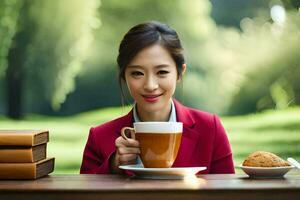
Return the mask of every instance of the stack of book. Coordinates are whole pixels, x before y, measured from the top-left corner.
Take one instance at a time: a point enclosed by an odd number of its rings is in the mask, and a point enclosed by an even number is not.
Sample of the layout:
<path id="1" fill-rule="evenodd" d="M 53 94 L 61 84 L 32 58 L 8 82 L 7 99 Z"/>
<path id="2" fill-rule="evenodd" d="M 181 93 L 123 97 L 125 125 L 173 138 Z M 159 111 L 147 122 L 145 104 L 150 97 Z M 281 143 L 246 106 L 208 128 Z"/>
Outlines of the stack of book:
<path id="1" fill-rule="evenodd" d="M 0 179 L 36 179 L 49 174 L 54 170 L 54 158 L 47 158 L 47 153 L 46 149 L 49 138 L 49 131 L 29 130 L 0 130 Z"/>

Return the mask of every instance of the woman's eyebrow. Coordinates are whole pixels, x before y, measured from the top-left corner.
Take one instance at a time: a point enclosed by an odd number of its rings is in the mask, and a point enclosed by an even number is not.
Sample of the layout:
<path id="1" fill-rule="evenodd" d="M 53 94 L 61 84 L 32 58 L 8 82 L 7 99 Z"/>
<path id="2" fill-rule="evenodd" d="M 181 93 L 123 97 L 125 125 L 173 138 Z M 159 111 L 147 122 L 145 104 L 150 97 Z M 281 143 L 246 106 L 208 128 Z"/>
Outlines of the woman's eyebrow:
<path id="1" fill-rule="evenodd" d="M 127 68 L 144 68 L 142 66 L 138 65 L 128 65 Z"/>
<path id="2" fill-rule="evenodd" d="M 166 68 L 170 66 L 171 65 L 165 64 L 159 64 L 161 65 L 156 65 L 155 68 L 157 69 Z M 138 68 L 142 69 L 144 68 L 140 65 L 128 65 L 127 68 Z"/>
<path id="3" fill-rule="evenodd" d="M 170 66 L 171 65 L 165 64 L 161 64 L 154 67 L 158 69 L 162 68 L 166 68 Z"/>

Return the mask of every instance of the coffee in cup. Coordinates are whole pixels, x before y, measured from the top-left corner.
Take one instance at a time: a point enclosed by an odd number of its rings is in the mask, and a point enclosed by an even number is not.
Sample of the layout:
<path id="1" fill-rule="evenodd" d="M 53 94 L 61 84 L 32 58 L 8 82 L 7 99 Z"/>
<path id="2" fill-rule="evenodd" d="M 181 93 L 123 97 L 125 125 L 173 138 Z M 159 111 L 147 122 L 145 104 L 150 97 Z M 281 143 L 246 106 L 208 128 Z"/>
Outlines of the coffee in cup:
<path id="1" fill-rule="evenodd" d="M 181 141 L 183 127 L 181 122 L 137 122 L 133 124 L 134 128 L 129 127 L 125 127 L 121 129 L 121 134 L 123 138 L 128 139 L 125 132 L 129 131 L 131 136 L 130 137 L 139 141 L 141 153 L 140 156 L 144 167 L 149 168 L 167 168 L 171 167 L 177 156 Z"/>

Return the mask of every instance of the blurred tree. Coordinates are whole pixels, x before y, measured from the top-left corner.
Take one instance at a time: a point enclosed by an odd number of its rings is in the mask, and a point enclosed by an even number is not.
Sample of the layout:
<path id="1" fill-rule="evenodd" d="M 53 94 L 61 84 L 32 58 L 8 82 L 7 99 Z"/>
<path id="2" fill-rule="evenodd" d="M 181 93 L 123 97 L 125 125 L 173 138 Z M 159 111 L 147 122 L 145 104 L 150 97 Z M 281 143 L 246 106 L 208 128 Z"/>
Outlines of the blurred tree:
<path id="1" fill-rule="evenodd" d="M 282 3 L 287 10 L 292 10 L 297 11 L 299 9 L 300 5 L 300 0 L 286 0 L 280 1 L 276 0 L 278 1 L 273 1 L 273 3 Z"/>
<path id="2" fill-rule="evenodd" d="M 0 77 L 3 77 L 5 70 L 7 66 L 7 61 L 6 57 L 8 53 L 9 47 L 11 46 L 12 38 L 14 35 L 16 31 L 17 21 L 19 15 L 20 9 L 23 3 L 23 1 L 13 0 L 3 0 L 1 1 L 0 2 L 0 39 L 1 37 L 0 44 Z"/>
<path id="3" fill-rule="evenodd" d="M 183 43 L 188 70 L 183 82 L 183 99 L 185 104 L 194 107 L 213 112 L 234 114 L 250 112 L 273 107 L 282 108 L 299 102 L 299 87 L 297 83 L 299 71 L 298 57 L 299 29 L 298 14 L 292 13 L 297 11 L 297 0 L 286 1 L 272 0 L 256 1 L 252 4 L 234 0 L 227 1 L 171 0 L 128 0 L 124 1 L 114 0 L 102 0 L 101 11 L 102 28 L 96 31 L 97 37 L 88 48 L 73 48 L 72 45 L 87 47 L 92 38 L 90 32 L 93 28 L 99 26 L 99 21 L 95 18 L 97 10 L 95 5 L 88 8 L 89 3 L 85 4 L 82 0 L 74 1 L 71 6 L 67 0 L 59 1 L 41 1 L 33 0 L 29 10 L 28 19 L 32 25 L 25 25 L 32 27 L 28 31 L 31 39 L 26 46 L 26 54 L 24 61 L 25 102 L 27 111 L 48 114 L 71 114 L 100 107 L 121 105 L 120 96 L 118 90 L 116 58 L 118 51 L 118 45 L 126 31 L 135 24 L 151 20 L 156 20 L 164 22 L 176 29 Z M 284 5 L 288 11 L 274 6 L 273 15 L 274 19 L 269 16 L 274 5 Z M 73 80 L 78 73 L 76 80 L 77 86 L 75 91 Z M 52 111 L 63 103 L 60 111 Z M 82 63 L 84 67 L 79 75 L 79 70 Z M 65 96 L 70 93 L 66 101 Z M 87 2 L 99 2 L 91 0 Z M 218 25 L 230 25 L 226 27 Z M 210 16 L 214 17 L 216 23 Z"/>
<path id="4" fill-rule="evenodd" d="M 247 55 L 238 55 L 239 62 L 245 69 L 241 80 L 235 83 L 240 85 L 233 95 L 232 101 L 228 111 L 231 114 L 238 114 L 258 111 L 269 108 L 285 108 L 291 105 L 300 104 L 300 86 L 299 82 L 300 74 L 300 30 L 300 12 L 291 11 L 285 15 L 275 15 L 281 16 L 285 19 L 280 20 L 273 17 L 274 22 L 264 22 L 262 19 L 248 20 L 243 21 L 243 26 L 245 37 L 237 50 L 247 52 Z"/>
<path id="5" fill-rule="evenodd" d="M 176 29 L 184 45 L 188 70 L 184 79 L 183 89 L 184 103 L 190 106 L 217 113 L 244 113 L 272 107 L 282 107 L 293 104 L 292 99 L 297 99 L 298 90 L 296 90 L 297 70 L 297 40 L 299 28 L 296 22 L 291 22 L 288 14 L 286 25 L 281 26 L 279 22 L 273 23 L 270 17 L 270 6 L 281 1 L 256 1 L 255 5 L 250 6 L 246 3 L 232 0 L 228 3 L 233 7 L 227 6 L 221 7 L 237 20 L 233 25 L 237 27 L 229 27 L 217 26 L 210 16 L 212 8 L 209 1 L 182 0 L 174 1 L 147 1 L 130 0 L 122 2 L 114 0 L 104 0 L 101 9 L 101 18 L 104 26 L 98 31 L 96 40 L 91 52 L 86 68 L 78 79 L 78 88 L 69 97 L 62 108 L 62 112 L 70 114 L 81 111 L 106 106 L 120 105 L 120 94 L 116 92 L 118 87 L 116 76 L 116 59 L 119 42 L 128 28 L 143 21 L 156 20 L 164 22 Z M 288 69 L 286 73 L 282 73 L 284 68 Z M 284 78 L 280 78 L 282 74 L 286 74 Z M 220 17 L 218 24 L 227 24 L 220 22 Z M 228 1 L 222 1 L 224 5 Z"/>
<path id="6" fill-rule="evenodd" d="M 158 0 L 129 0 L 125 1 L 111 0 L 102 0 L 101 13 L 102 26 L 97 33 L 97 38 L 90 51 L 89 60 L 86 64 L 87 66 L 77 80 L 77 87 L 74 93 L 70 94 L 67 100 L 62 106 L 61 113 L 66 114 L 71 114 L 82 111 L 107 106 L 117 106 L 121 104 L 120 95 L 118 91 L 117 70 L 116 59 L 118 52 L 118 46 L 123 36 L 128 30 L 132 26 L 142 22 L 153 20 L 157 20 L 167 24 L 176 29 L 183 43 L 185 50 L 190 75 L 198 78 L 200 82 L 204 72 L 201 67 L 197 53 L 200 45 L 209 35 L 214 30 L 215 26 L 213 21 L 209 15 L 211 7 L 209 1 L 180 0 L 176 1 L 170 0 L 166 0 L 162 1 Z M 195 90 L 189 90 L 189 87 L 194 85 L 186 77 L 184 82 L 183 91 L 183 96 L 189 96 L 183 100 L 188 103 L 196 102 L 195 104 L 203 106 L 204 99 L 195 98 L 191 99 L 188 97 L 195 94 Z M 203 84 L 196 87 L 202 88 Z M 200 90 L 197 94 L 202 92 Z"/>
<path id="7" fill-rule="evenodd" d="M 211 15 L 212 17 L 218 25 L 227 26 L 231 26 L 239 28 L 240 26 L 240 22 L 243 18 L 247 17 L 248 18 L 253 18 L 257 16 L 261 10 L 265 10 L 269 8 L 269 4 L 270 0 L 253 0 L 249 1 L 231 0 L 209 0 L 212 4 L 212 8 Z"/>
<path id="8" fill-rule="evenodd" d="M 240 23 L 241 31 L 234 28 L 226 28 L 218 27 L 216 31 L 211 34 L 211 38 L 207 39 L 199 52 L 199 57 L 202 61 L 204 68 L 210 68 L 206 74 L 204 83 L 207 83 L 208 90 L 215 98 L 207 102 L 209 109 L 213 107 L 220 112 L 232 114 L 240 114 L 247 113 L 269 108 L 283 108 L 295 104 L 299 104 L 299 97 L 300 91 L 297 82 L 299 78 L 299 30 L 300 26 L 299 21 L 299 11 L 290 10 L 286 11 L 279 1 L 274 2 L 272 1 L 269 9 L 260 12 L 254 19 L 244 18 Z"/>
<path id="9" fill-rule="evenodd" d="M 13 0 L 4 0 L 0 1 L 0 55 L 0 86 L 3 86 L 5 82 L 4 81 L 3 77 L 4 79 L 5 72 L 7 68 L 7 55 L 12 42 L 12 38 L 15 34 L 17 25 L 17 21 L 23 1 Z M 0 112 L 4 110 L 4 109 L 1 105 L 3 105 L 5 93 L 4 95 L 4 88 L 0 88 L 0 107 Z"/>
<path id="10" fill-rule="evenodd" d="M 14 36 L 11 47 L 10 47 L 7 59 L 8 61 L 8 65 L 5 76 L 7 97 L 8 107 L 8 115 L 9 117 L 17 119 L 22 117 L 22 100 L 24 80 L 24 65 L 23 63 L 26 58 L 26 50 L 28 41 L 30 41 L 30 32 L 25 30 L 29 27 L 24 27 L 24 25 L 32 25 L 28 18 L 27 11 L 29 7 L 29 2 L 25 1 L 21 10 L 20 11 L 19 19 L 18 28 L 19 29 Z"/>
<path id="11" fill-rule="evenodd" d="M 9 52 L 8 61 L 9 65 L 6 73 L 8 104 L 8 116 L 15 118 L 19 118 L 22 112 L 21 104 L 25 101 L 21 99 L 23 95 L 21 91 L 26 90 L 25 99 L 27 105 L 38 106 L 40 103 L 45 104 L 45 102 L 51 104 L 53 109 L 58 109 L 60 105 L 64 101 L 67 94 L 74 89 L 74 79 L 80 70 L 82 63 L 86 56 L 87 50 L 93 39 L 92 30 L 99 27 L 100 22 L 97 16 L 97 10 L 100 4 L 98 0 L 80 0 L 72 1 L 72 5 L 69 0 L 47 0 L 43 1 L 35 0 L 31 1 L 25 0 L 21 15 L 19 20 L 19 30 L 14 38 L 13 45 Z"/>
<path id="12" fill-rule="evenodd" d="M 200 65 L 204 72 L 202 77 L 193 75 L 193 78 L 186 77 L 190 93 L 187 97 L 195 107 L 206 109 L 213 112 L 223 113 L 238 114 L 246 113 L 269 108 L 283 108 L 296 103 L 299 104 L 299 96 L 300 92 L 297 82 L 299 78 L 299 27 L 299 11 L 295 12 L 293 8 L 287 12 L 281 7 L 280 1 L 270 1 L 270 8 L 261 10 L 253 19 L 249 18 L 245 18 L 241 21 L 240 30 L 236 28 L 232 28 L 216 27 L 211 29 L 209 36 L 201 43 L 195 43 L 199 47 L 194 49 L 197 52 Z M 191 82 L 195 83 L 193 86 Z"/>

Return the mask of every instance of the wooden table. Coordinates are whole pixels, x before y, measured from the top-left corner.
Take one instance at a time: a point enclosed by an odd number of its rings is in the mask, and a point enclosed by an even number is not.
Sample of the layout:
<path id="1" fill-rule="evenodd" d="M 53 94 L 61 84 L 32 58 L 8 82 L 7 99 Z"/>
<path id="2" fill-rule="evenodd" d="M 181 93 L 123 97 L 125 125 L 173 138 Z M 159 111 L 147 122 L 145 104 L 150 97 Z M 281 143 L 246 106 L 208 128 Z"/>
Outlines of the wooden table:
<path id="1" fill-rule="evenodd" d="M 0 180 L 0 200 L 20 200 L 25 199 L 36 200 L 34 199 L 43 200 L 51 199 L 90 200 L 95 199 L 99 200 L 103 199 L 108 200 L 135 200 L 139 199 L 148 200 L 153 200 L 157 199 L 162 200 L 167 199 L 182 200 L 197 199 L 221 199 L 225 200 L 244 199 L 255 200 L 262 199 L 266 200 L 283 199 L 300 199 L 300 174 L 287 175 L 284 179 L 262 179 L 256 180 L 247 178 L 245 175 L 203 175 L 196 178 L 190 178 L 183 180 L 146 180 L 131 178 L 119 175 L 52 175 L 36 180 L 23 181 L 9 180 Z"/>

